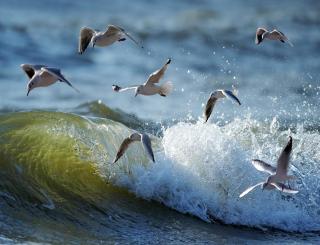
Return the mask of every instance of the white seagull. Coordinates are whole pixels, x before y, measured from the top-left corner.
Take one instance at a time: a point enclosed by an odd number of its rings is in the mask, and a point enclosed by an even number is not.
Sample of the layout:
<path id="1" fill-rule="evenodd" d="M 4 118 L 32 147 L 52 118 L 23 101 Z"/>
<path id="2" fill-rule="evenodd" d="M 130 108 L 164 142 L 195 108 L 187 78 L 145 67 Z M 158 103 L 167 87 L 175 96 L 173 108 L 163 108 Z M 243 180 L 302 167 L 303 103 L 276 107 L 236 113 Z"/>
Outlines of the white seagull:
<path id="1" fill-rule="evenodd" d="M 280 31 L 275 29 L 271 31 L 269 31 L 263 28 L 257 28 L 256 33 L 255 43 L 258 45 L 265 39 L 274 40 L 278 40 L 284 43 L 288 43 L 292 48 L 293 46 L 293 45 L 285 35 L 285 34 Z"/>
<path id="2" fill-rule="evenodd" d="M 139 94 L 148 96 L 158 94 L 165 97 L 171 92 L 173 87 L 172 82 L 169 81 L 160 86 L 156 85 L 164 75 L 164 74 L 167 69 L 167 68 L 171 61 L 171 59 L 168 59 L 164 66 L 151 74 L 147 80 L 143 85 L 136 85 L 128 87 L 123 88 L 117 85 L 113 85 L 112 87 L 115 92 L 122 92 L 127 90 L 134 89 L 135 91 L 135 97 Z"/>
<path id="3" fill-rule="evenodd" d="M 79 45 L 78 50 L 79 54 L 82 54 L 86 49 L 91 42 L 93 47 L 96 45 L 100 47 L 103 47 L 108 46 L 116 42 L 117 41 L 122 42 L 120 41 L 125 41 L 127 37 L 133 41 L 136 45 L 140 46 L 138 42 L 122 28 L 118 26 L 112 25 L 108 25 L 106 31 L 102 32 L 94 30 L 88 27 L 85 27 L 81 28 L 79 38 Z M 140 47 L 143 48 L 143 46 Z"/>
<path id="4" fill-rule="evenodd" d="M 262 186 L 262 190 L 266 189 L 270 190 L 275 188 L 280 191 L 287 193 L 294 194 L 298 193 L 298 190 L 292 189 L 281 182 L 287 181 L 295 178 L 295 176 L 288 175 L 288 169 L 290 156 L 292 149 L 292 138 L 293 137 L 289 136 L 289 140 L 287 144 L 282 151 L 278 159 L 277 164 L 277 168 L 276 168 L 265 162 L 257 159 L 252 160 L 252 164 L 257 170 L 265 172 L 270 174 L 270 175 L 265 182 L 261 182 L 255 185 L 250 187 L 240 194 L 240 198 L 244 196 L 258 186 Z"/>
<path id="5" fill-rule="evenodd" d="M 149 158 L 154 162 L 155 162 L 154 156 L 151 144 L 151 141 L 148 135 L 146 134 L 134 133 L 130 135 L 130 136 L 123 140 L 123 141 L 118 151 L 115 160 L 112 162 L 115 163 L 118 161 L 128 148 L 130 144 L 136 141 L 141 141 L 142 144 Z"/>
<path id="6" fill-rule="evenodd" d="M 78 92 L 79 92 L 61 73 L 60 69 L 50 67 L 43 65 L 42 65 L 21 64 L 21 67 L 27 75 L 30 80 L 29 81 L 27 87 L 28 88 L 27 95 L 28 96 L 31 90 L 37 87 L 46 87 L 51 85 L 58 81 L 63 82 L 64 82 Z"/>
<path id="7" fill-rule="evenodd" d="M 207 122 L 218 99 L 223 98 L 228 98 L 234 101 L 240 105 L 241 105 L 241 103 L 239 99 L 236 96 L 234 92 L 227 90 L 217 90 L 213 92 L 212 92 L 207 102 L 204 113 L 205 115 L 205 122 Z"/>

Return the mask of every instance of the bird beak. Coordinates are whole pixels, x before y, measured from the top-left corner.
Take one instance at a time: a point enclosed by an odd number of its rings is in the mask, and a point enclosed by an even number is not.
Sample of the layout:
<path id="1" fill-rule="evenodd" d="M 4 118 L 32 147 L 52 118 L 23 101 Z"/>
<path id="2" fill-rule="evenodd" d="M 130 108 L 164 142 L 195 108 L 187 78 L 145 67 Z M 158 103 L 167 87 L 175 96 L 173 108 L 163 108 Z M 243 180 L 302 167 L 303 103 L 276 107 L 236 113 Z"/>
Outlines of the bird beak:
<path id="1" fill-rule="evenodd" d="M 95 47 L 95 43 L 93 43 L 92 46 L 93 49 Z"/>
<path id="2" fill-rule="evenodd" d="M 28 96 L 31 90 L 32 89 L 28 89 L 27 93 L 27 97 Z"/>
<path id="3" fill-rule="evenodd" d="M 137 91 L 135 94 L 135 97 L 137 97 L 138 93 Z"/>

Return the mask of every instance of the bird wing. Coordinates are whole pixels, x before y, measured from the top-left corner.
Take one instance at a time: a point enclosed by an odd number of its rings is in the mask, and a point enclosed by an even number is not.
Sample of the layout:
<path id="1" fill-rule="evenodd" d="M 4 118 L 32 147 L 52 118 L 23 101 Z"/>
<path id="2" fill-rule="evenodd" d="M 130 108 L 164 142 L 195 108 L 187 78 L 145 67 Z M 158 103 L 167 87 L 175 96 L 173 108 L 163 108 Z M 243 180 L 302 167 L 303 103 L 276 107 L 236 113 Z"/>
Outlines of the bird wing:
<path id="1" fill-rule="evenodd" d="M 123 29 L 117 26 L 113 25 L 108 25 L 106 30 L 104 34 L 104 35 L 108 36 L 112 36 L 124 31 Z"/>
<path id="2" fill-rule="evenodd" d="M 226 98 L 230 99 L 235 102 L 239 104 L 240 106 L 241 104 L 241 102 L 240 101 L 232 91 L 226 90 L 221 90 L 221 91 Z"/>
<path id="3" fill-rule="evenodd" d="M 170 57 L 163 66 L 163 67 L 159 69 L 154 72 L 149 76 L 147 81 L 146 81 L 145 85 L 153 83 L 158 83 L 163 76 L 165 72 L 166 71 L 168 66 L 171 62 L 171 61 Z"/>
<path id="4" fill-rule="evenodd" d="M 261 42 L 262 42 L 263 39 L 262 38 L 263 33 L 267 32 L 267 30 L 263 28 L 257 28 L 256 33 L 255 43 L 258 44 Z"/>
<path id="5" fill-rule="evenodd" d="M 36 71 L 41 69 L 41 68 L 46 66 L 44 65 L 36 65 L 24 64 L 19 65 L 21 66 L 21 67 L 28 77 L 30 80 L 33 77 Z"/>
<path id="6" fill-rule="evenodd" d="M 205 121 L 206 123 L 209 118 L 215 105 L 217 100 L 218 100 L 217 98 L 210 95 L 210 96 L 207 102 L 204 113 L 205 117 Z"/>
<path id="7" fill-rule="evenodd" d="M 53 76 L 54 76 L 59 80 L 62 82 L 64 82 L 74 89 L 76 91 L 79 93 L 79 90 L 72 85 L 62 74 L 60 70 L 60 69 L 48 67 L 43 67 L 40 69 L 44 72 L 46 72 Z"/>
<path id="8" fill-rule="evenodd" d="M 286 185 L 282 183 L 269 183 L 275 187 L 280 191 L 291 194 L 296 194 L 300 191 L 296 190 L 295 190 Z"/>
<path id="9" fill-rule="evenodd" d="M 146 134 L 142 134 L 141 139 L 143 146 L 148 155 L 153 162 L 155 162 L 154 155 L 152 148 L 151 141 L 148 135 Z"/>
<path id="10" fill-rule="evenodd" d="M 143 48 L 143 46 L 139 44 L 140 43 L 136 40 L 128 33 L 122 28 L 118 26 L 114 25 L 108 25 L 107 30 L 106 29 L 105 35 L 109 36 L 114 35 L 120 32 L 127 36 L 130 39 L 138 46 L 142 48 Z"/>
<path id="11" fill-rule="evenodd" d="M 119 148 L 118 152 L 117 152 L 115 160 L 114 159 L 113 163 L 116 163 L 122 156 L 128 148 L 129 146 L 134 140 L 133 140 L 128 137 L 126 138 L 125 138 Z"/>
<path id="12" fill-rule="evenodd" d="M 92 29 L 88 27 L 84 27 L 80 29 L 79 42 L 78 51 L 81 55 L 84 52 L 90 43 L 93 35 L 94 35 L 95 31 Z"/>
<path id="13" fill-rule="evenodd" d="M 290 156 L 292 149 L 292 138 L 293 137 L 289 136 L 289 141 L 288 141 L 286 146 L 283 149 L 278 159 L 277 163 L 277 167 L 276 174 L 282 176 L 286 176 L 287 174 L 290 157 Z"/>
<path id="14" fill-rule="evenodd" d="M 257 159 L 253 159 L 252 162 L 253 166 L 258 170 L 264 172 L 266 172 L 272 175 L 276 173 L 276 168 L 265 162 Z"/>
<path id="15" fill-rule="evenodd" d="M 250 192 L 255 188 L 264 184 L 264 182 L 261 182 L 248 188 L 243 192 L 239 195 L 239 198 L 241 198 L 246 195 Z"/>
<path id="16" fill-rule="evenodd" d="M 135 89 L 140 85 L 135 85 L 123 88 L 117 85 L 112 85 L 112 89 L 116 92 L 122 92 L 133 89 Z"/>

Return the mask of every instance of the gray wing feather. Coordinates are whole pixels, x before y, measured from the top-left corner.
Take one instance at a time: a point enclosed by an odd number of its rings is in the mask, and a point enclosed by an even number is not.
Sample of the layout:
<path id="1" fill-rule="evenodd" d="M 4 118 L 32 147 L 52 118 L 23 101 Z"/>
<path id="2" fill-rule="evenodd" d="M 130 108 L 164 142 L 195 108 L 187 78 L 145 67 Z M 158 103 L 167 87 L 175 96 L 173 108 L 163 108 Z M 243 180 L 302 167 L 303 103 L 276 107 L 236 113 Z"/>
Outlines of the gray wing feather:
<path id="1" fill-rule="evenodd" d="M 134 140 L 132 140 L 128 137 L 129 138 L 125 138 L 119 148 L 118 152 L 117 152 L 115 160 L 114 159 L 113 163 L 116 163 L 122 156 L 128 148 L 129 146 L 133 141 Z"/>
<path id="2" fill-rule="evenodd" d="M 265 162 L 257 159 L 253 159 L 252 162 L 253 166 L 258 170 L 261 171 L 266 172 L 272 175 L 276 173 L 276 168 Z"/>
<path id="3" fill-rule="evenodd" d="M 76 91 L 79 92 L 79 90 L 74 87 L 62 74 L 60 70 L 60 69 L 48 67 L 44 67 L 40 69 L 44 71 L 45 71 L 54 76 L 58 78 L 57 79 L 61 81 L 61 82 L 65 82 L 66 83 Z"/>
<path id="4" fill-rule="evenodd" d="M 257 184 L 248 188 L 238 196 L 241 198 L 246 195 L 254 189 L 259 186 L 265 183 L 263 182 L 261 182 Z"/>
<path id="5" fill-rule="evenodd" d="M 216 103 L 217 99 L 217 98 L 210 96 L 210 97 L 207 102 L 206 105 L 204 115 L 205 113 L 205 122 L 207 122 L 209 118 Z"/>
<path id="6" fill-rule="evenodd" d="M 108 28 L 106 32 L 107 35 L 113 35 L 120 31 L 121 32 L 134 42 L 136 45 L 142 48 L 145 48 L 141 45 L 140 45 L 138 41 L 137 41 L 128 33 L 122 28 L 118 26 L 114 25 L 108 25 Z"/>
<path id="7" fill-rule="evenodd" d="M 222 90 L 222 92 L 226 97 L 239 104 L 240 106 L 241 104 L 240 100 L 236 97 L 232 91 L 226 90 Z"/>
<path id="8" fill-rule="evenodd" d="M 155 162 L 154 155 L 152 148 L 151 141 L 148 135 L 144 134 L 142 134 L 141 140 L 144 148 L 150 158 L 153 162 Z"/>
<path id="9" fill-rule="evenodd" d="M 30 79 L 34 76 L 35 72 L 35 71 L 39 70 L 43 67 L 47 67 L 44 65 L 35 65 L 25 64 L 21 64 L 21 67 L 28 77 Z"/>
<path id="10" fill-rule="evenodd" d="M 290 136 L 286 146 L 283 149 L 278 159 L 277 166 L 277 174 L 281 175 L 285 175 L 286 177 L 287 173 L 289 164 L 290 156 L 292 149 L 292 137 Z"/>
<path id="11" fill-rule="evenodd" d="M 95 32 L 93 29 L 87 27 L 83 27 L 80 31 L 79 39 L 78 52 L 81 54 L 86 50 L 91 41 L 92 37 Z"/>

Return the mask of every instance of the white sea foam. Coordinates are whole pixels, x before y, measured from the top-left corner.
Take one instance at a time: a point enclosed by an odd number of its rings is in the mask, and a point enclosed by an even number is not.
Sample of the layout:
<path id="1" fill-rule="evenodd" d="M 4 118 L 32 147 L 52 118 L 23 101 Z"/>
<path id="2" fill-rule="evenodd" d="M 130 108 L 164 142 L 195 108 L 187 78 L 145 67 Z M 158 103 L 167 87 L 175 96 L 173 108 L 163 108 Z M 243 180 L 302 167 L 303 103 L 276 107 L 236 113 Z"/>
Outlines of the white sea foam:
<path id="1" fill-rule="evenodd" d="M 297 127 L 297 132 L 293 133 L 289 130 L 281 131 L 277 119 L 262 123 L 248 118 L 244 120 L 237 119 L 225 126 L 221 127 L 211 124 L 195 123 L 197 124 L 180 123 L 164 131 L 162 142 L 163 149 L 156 154 L 156 163 L 146 166 L 139 163 L 133 164 L 128 162 L 129 174 L 122 171 L 116 171 L 114 180 L 117 185 L 124 186 L 140 197 L 158 201 L 183 213 L 189 213 L 209 222 L 216 218 L 228 224 L 235 224 L 259 227 L 272 227 L 292 231 L 301 231 L 320 230 L 320 199 L 319 195 L 320 179 L 319 163 L 320 159 L 320 137 L 319 133 L 304 132 L 302 125 Z M 258 172 L 250 163 L 251 158 L 259 158 L 274 164 L 290 133 L 293 137 L 293 149 L 291 171 L 299 179 L 290 184 L 300 191 L 297 195 L 291 196 L 275 191 L 264 191 L 257 189 L 242 199 L 238 198 L 239 194 L 250 185 L 264 180 L 267 176 L 263 173 Z"/>

